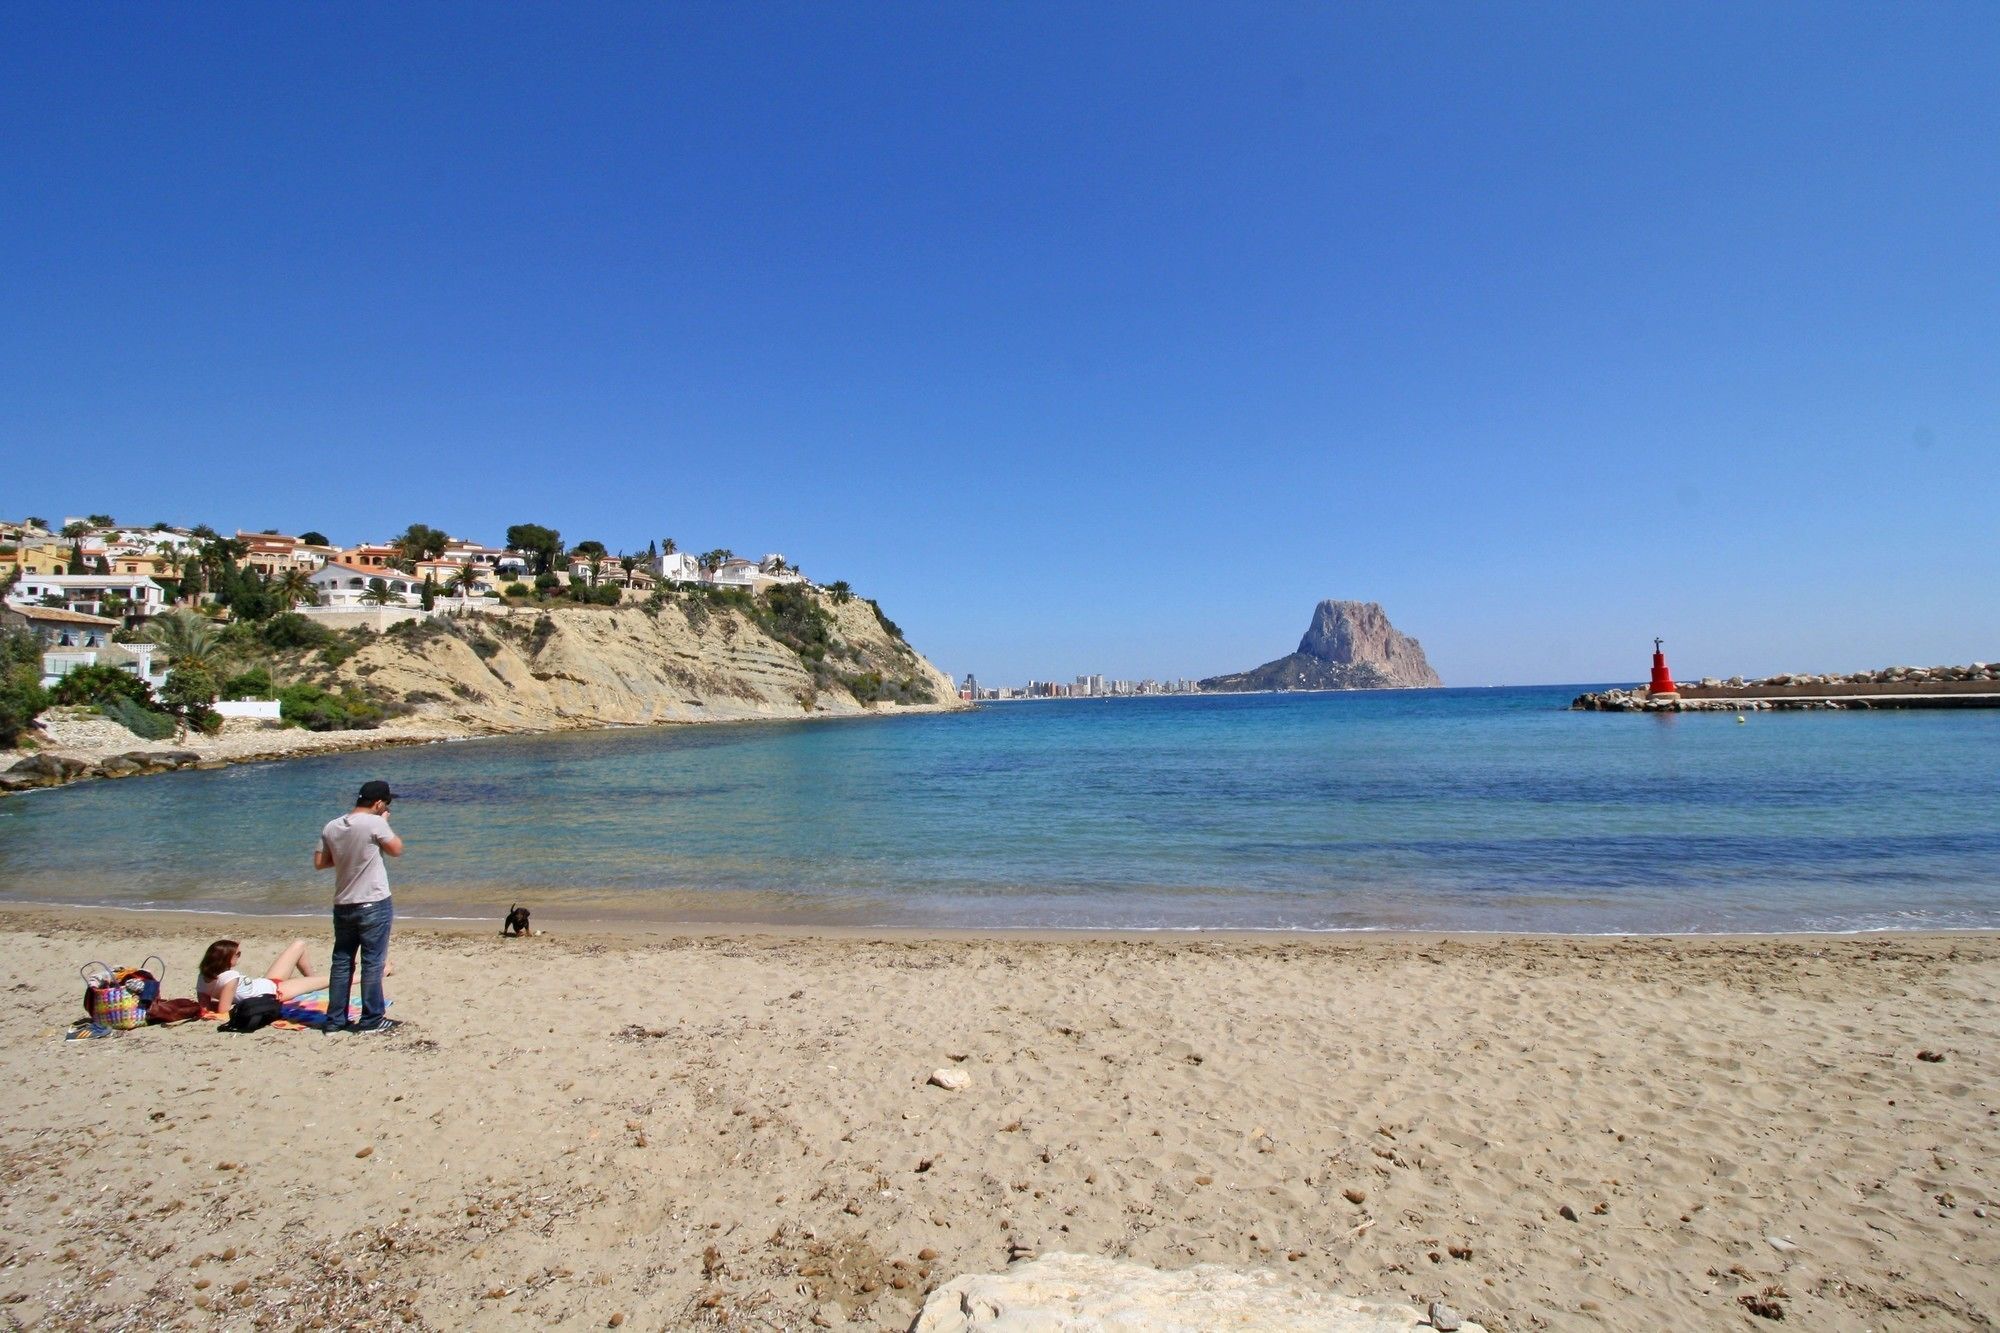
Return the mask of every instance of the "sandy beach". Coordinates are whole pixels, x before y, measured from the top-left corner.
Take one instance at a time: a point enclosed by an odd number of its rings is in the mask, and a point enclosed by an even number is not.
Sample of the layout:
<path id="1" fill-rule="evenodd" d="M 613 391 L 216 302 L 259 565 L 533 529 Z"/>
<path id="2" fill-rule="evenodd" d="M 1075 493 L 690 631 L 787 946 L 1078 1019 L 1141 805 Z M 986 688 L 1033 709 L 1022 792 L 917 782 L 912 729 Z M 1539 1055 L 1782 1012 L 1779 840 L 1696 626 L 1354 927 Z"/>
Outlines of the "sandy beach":
<path id="1" fill-rule="evenodd" d="M 2000 1163 L 2000 939 L 1989 935 L 1638 939 L 1348 937 L 1328 939 L 959 937 L 603 932 L 549 919 L 531 941 L 405 921 L 396 935 L 391 1036 L 221 1035 L 206 1023 L 65 1043 L 83 961 L 165 955 L 169 994 L 189 994 L 201 945 L 231 932 L 258 966 L 296 933 L 322 943 L 324 923 L 11 908 L 0 913 L 1 1033 L 10 1085 L 1 1122 L 0 1315 L 11 1327 L 906 1328 L 930 1287 L 1024 1254 L 1068 1250 L 1178 1268 L 1206 1262 L 1265 1269 L 1350 1296 L 1451 1304 L 1494 1329 L 1762 1327 L 1774 1309 L 1802 1328 L 1986 1328 L 2000 1315 L 1994 1164 Z M 940 1067 L 969 1073 L 964 1092 L 926 1086 Z"/>

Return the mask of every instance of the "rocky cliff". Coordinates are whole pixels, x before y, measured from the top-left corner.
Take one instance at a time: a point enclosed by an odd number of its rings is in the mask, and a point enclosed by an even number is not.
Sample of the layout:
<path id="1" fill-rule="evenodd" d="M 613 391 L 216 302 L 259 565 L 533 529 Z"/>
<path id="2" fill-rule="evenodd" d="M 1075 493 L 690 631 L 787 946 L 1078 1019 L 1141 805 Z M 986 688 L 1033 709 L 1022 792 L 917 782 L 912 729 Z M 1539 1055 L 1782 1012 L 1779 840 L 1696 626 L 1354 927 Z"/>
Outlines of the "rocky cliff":
<path id="1" fill-rule="evenodd" d="M 1296 652 L 1249 671 L 1201 680 L 1203 690 L 1221 692 L 1269 690 L 1355 689 L 1441 687 L 1443 682 L 1429 664 L 1418 641 L 1395 629 L 1378 603 L 1330 600 L 1320 602 Z"/>
<path id="2" fill-rule="evenodd" d="M 359 648 L 335 666 L 299 664 L 330 689 L 358 691 L 401 714 L 396 729 L 427 725 L 449 731 L 502 732 L 757 718 L 790 718 L 960 706 L 952 680 L 911 648 L 870 602 L 808 592 L 783 615 L 773 615 L 764 603 L 742 607 L 690 595 L 614 608 L 521 609 L 398 626 L 384 634 L 358 636 Z"/>

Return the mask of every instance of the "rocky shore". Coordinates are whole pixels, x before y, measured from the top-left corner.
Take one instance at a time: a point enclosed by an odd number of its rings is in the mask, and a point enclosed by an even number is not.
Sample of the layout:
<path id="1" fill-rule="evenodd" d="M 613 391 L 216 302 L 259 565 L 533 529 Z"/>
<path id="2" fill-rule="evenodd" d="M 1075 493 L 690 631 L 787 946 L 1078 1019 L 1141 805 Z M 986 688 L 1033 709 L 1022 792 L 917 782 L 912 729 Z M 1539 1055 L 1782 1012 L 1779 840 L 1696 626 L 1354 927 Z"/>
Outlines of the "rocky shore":
<path id="1" fill-rule="evenodd" d="M 191 734 L 172 745 L 152 744 L 88 708 L 56 708 L 44 714 L 28 749 L 0 752 L 0 794 L 91 778 L 120 778 L 187 768 L 277 760 L 337 750 L 382 748 L 468 738 L 667 724 L 807 719 L 962 709 L 953 680 L 914 649 L 870 601 L 816 597 L 801 631 L 734 604 L 691 599 L 616 608 L 513 608 L 473 617 L 444 619 L 294 652 L 271 664 L 274 677 L 375 700 L 389 716 L 376 728 L 318 732 L 251 719 L 230 719 L 216 736 Z M 160 757 L 169 753 L 194 757 L 170 763 Z"/>
<path id="2" fill-rule="evenodd" d="M 1843 674 L 1784 673 L 1759 679 L 1705 677 L 1693 684 L 1682 683 L 1676 696 L 1652 697 L 1645 686 L 1584 693 L 1571 702 L 1571 709 L 1590 711 L 1651 712 L 1810 710 L 1862 710 L 1888 708 L 2000 707 L 2000 665 L 1977 662 L 1964 666 L 1898 667 Z"/>
<path id="3" fill-rule="evenodd" d="M 407 723 L 371 730 L 320 733 L 251 719 L 230 719 L 216 735 L 191 734 L 173 742 L 148 743 L 116 723 L 81 707 L 52 709 L 37 725 L 33 750 L 0 750 L 0 795 L 95 779 L 117 779 L 192 770 L 213 770 L 239 764 L 277 761 L 328 752 L 408 746 L 465 738 L 469 733 Z"/>

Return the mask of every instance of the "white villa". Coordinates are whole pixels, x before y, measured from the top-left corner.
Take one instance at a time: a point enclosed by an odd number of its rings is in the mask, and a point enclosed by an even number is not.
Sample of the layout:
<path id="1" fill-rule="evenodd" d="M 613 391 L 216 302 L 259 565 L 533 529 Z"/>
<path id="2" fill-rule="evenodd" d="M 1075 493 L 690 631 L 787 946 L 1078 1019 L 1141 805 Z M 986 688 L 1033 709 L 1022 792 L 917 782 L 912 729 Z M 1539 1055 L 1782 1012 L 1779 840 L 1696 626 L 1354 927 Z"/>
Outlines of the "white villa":
<path id="1" fill-rule="evenodd" d="M 112 597 L 123 599 L 127 618 L 140 619 L 158 614 L 164 607 L 164 591 L 152 578 L 139 575 L 24 574 L 7 595 L 8 602 L 17 605 L 45 604 L 48 599 L 57 599 L 68 609 L 101 616 Z"/>
<path id="2" fill-rule="evenodd" d="M 669 582 L 686 583 L 703 582 L 703 573 L 695 557 L 689 553 L 677 551 L 659 555 L 649 563 L 658 577 Z"/>
<path id="3" fill-rule="evenodd" d="M 467 540 L 451 539 L 445 546 L 440 559 L 448 562 L 468 564 L 478 567 L 484 571 L 497 571 L 502 562 L 511 559 L 518 560 L 525 569 L 526 561 L 501 548 L 495 548 Z"/>
<path id="4" fill-rule="evenodd" d="M 674 583 L 689 583 L 738 588 L 753 593 L 777 584 L 805 583 L 804 576 L 792 568 L 781 554 L 768 554 L 758 561 L 737 557 L 727 561 L 711 575 L 703 569 L 694 556 L 686 552 L 678 551 L 657 556 L 646 564 L 663 580 Z"/>
<path id="5" fill-rule="evenodd" d="M 364 597 L 375 580 L 381 580 L 386 587 L 390 604 L 415 605 L 421 594 L 421 580 L 392 568 L 363 568 L 330 561 L 309 576 L 321 605 L 356 607 L 366 605 Z"/>

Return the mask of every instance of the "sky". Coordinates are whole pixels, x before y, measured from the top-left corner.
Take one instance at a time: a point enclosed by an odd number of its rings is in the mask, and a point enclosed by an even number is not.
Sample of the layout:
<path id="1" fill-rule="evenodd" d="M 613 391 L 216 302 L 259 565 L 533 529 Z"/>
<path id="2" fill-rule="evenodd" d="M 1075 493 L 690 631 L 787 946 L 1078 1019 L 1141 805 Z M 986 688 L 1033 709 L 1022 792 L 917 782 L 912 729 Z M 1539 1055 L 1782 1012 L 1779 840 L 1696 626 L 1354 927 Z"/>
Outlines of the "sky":
<path id="1" fill-rule="evenodd" d="M 520 521 L 634 550 L 655 539 L 788 558 L 877 599 L 934 662 L 985 681 L 1219 674 L 1291 652 L 1321 597 L 1380 601 L 1452 685 L 1639 680 L 1656 634 L 1682 676 L 2000 660 L 2000 4 L 522 5 L 35 5 L 0 2 L 0 516 L 83 514 L 380 539 L 419 521 L 492 542 Z"/>

